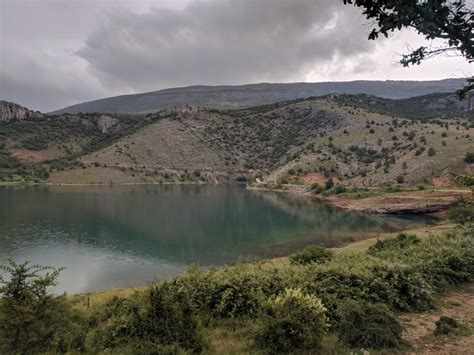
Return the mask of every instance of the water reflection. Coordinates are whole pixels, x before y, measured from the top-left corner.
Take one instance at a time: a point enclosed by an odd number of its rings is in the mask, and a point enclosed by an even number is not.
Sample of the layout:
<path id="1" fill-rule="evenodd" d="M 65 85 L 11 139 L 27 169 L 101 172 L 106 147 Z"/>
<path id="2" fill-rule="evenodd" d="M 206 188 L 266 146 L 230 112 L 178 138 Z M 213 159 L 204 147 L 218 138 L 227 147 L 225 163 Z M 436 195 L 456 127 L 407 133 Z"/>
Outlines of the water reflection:
<path id="1" fill-rule="evenodd" d="M 352 213 L 329 208 L 323 204 L 270 192 L 254 192 L 231 186 L 144 186 L 21 187 L 0 187 L 0 258 L 11 256 L 20 261 L 27 259 L 39 263 L 65 266 L 59 289 L 74 292 L 129 285 L 183 272 L 191 263 L 206 266 L 234 262 L 240 258 L 256 258 L 283 255 L 309 243 L 315 243 L 332 246 L 354 240 L 366 238 L 382 231 L 391 231 L 413 223 L 429 223 L 429 220 L 411 220 L 396 218 L 384 218 Z"/>

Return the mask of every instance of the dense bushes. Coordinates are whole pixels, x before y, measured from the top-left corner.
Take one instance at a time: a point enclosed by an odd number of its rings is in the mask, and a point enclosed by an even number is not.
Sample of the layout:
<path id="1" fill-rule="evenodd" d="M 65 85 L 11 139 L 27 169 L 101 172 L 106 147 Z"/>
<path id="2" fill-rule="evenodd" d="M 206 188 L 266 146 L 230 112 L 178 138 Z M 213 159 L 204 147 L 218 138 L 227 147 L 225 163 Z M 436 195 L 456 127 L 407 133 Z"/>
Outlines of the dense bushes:
<path id="1" fill-rule="evenodd" d="M 199 327 L 192 310 L 186 293 L 173 290 L 169 283 L 165 283 L 159 286 L 150 288 L 143 300 L 139 303 L 128 300 L 115 299 L 107 305 L 104 311 L 103 325 L 97 332 L 95 338 L 95 345 L 98 349 L 111 349 L 123 346 L 131 342 L 135 344 L 141 344 L 147 348 L 158 349 L 185 349 L 197 352 L 203 348 L 203 341 L 199 333 Z"/>
<path id="2" fill-rule="evenodd" d="M 402 344 L 401 334 L 404 329 L 394 314 L 389 309 L 385 304 L 372 304 L 353 301 L 350 300 L 342 303 L 338 309 L 338 320 L 335 326 L 339 338 L 345 343 L 352 347 L 373 348 L 399 348 Z"/>
<path id="3" fill-rule="evenodd" d="M 302 251 L 297 253 L 290 256 L 290 262 L 293 264 L 297 264 L 304 265 L 314 263 L 322 263 L 331 259 L 333 254 L 330 250 L 320 246 L 313 245 L 305 247 Z"/>
<path id="4" fill-rule="evenodd" d="M 260 311 L 262 302 L 267 298 L 276 295 L 297 282 L 296 280 L 300 275 L 287 268 L 268 268 L 260 267 L 249 264 L 241 264 L 236 266 L 210 270 L 206 272 L 197 269 L 193 269 L 185 275 L 175 279 L 172 284 L 175 289 L 181 289 L 186 291 L 191 302 L 196 309 L 220 318 L 257 317 Z"/>
<path id="5" fill-rule="evenodd" d="M 465 186 L 470 187 L 474 186 L 474 175 L 460 175 L 455 178 L 456 183 L 461 186 Z"/>
<path id="6" fill-rule="evenodd" d="M 420 239 L 413 235 L 408 235 L 404 233 L 400 233 L 397 237 L 383 240 L 379 240 L 372 246 L 368 250 L 368 254 L 375 256 L 379 253 L 386 250 L 392 251 L 396 250 L 397 252 L 401 252 L 409 247 L 419 243 Z"/>
<path id="7" fill-rule="evenodd" d="M 256 343 L 263 348 L 275 352 L 284 352 L 295 351 L 303 349 L 316 349 L 320 346 L 325 330 L 326 324 L 325 309 L 319 299 L 312 295 L 306 295 L 299 289 L 285 289 L 284 293 L 269 301 L 267 305 L 262 327 L 255 337 Z"/>
<path id="8" fill-rule="evenodd" d="M 47 296 L 41 285 L 49 283 L 40 278 L 35 283 L 19 282 L 28 292 L 17 293 L 7 281 L 1 289 L 0 319 L 0 352 L 8 352 L 12 349 L 59 352 L 67 350 L 96 352 L 111 351 L 119 353 L 166 353 L 197 352 L 210 346 L 202 339 L 217 324 L 231 322 L 237 327 L 252 324 L 248 334 L 248 347 L 256 346 L 270 352 L 318 349 L 325 331 L 336 332 L 340 339 L 352 347 L 379 348 L 400 346 L 400 326 L 392 312 L 403 311 L 422 311 L 432 307 L 434 295 L 448 285 L 471 281 L 474 275 L 474 231 L 472 227 L 463 227 L 445 235 L 420 238 L 405 234 L 378 241 L 364 253 L 332 252 L 320 247 L 310 247 L 292 256 L 289 263 L 239 264 L 235 266 L 207 270 L 193 269 L 184 275 L 127 298 L 114 299 L 90 313 L 87 325 L 62 297 Z M 38 343 L 44 331 L 54 329 L 54 340 Z M 16 328 L 26 335 L 18 340 L 11 340 Z M 47 308 L 37 307 L 40 299 Z"/>

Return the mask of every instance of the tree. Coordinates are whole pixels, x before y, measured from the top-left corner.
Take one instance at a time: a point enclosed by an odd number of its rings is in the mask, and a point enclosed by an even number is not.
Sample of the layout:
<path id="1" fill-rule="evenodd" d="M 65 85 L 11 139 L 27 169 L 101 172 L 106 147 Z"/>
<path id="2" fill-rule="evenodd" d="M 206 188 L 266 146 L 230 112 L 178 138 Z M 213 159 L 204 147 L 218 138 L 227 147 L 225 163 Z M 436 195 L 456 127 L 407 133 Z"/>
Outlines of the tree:
<path id="1" fill-rule="evenodd" d="M 353 5 L 363 9 L 363 13 L 367 19 L 372 21 L 373 27 L 369 35 L 369 40 L 375 40 L 381 35 L 388 37 L 388 33 L 405 28 L 413 28 L 427 40 L 440 39 L 444 41 L 445 45 L 439 48 L 431 48 L 422 46 L 402 56 L 400 62 L 403 66 L 416 65 L 420 64 L 423 60 L 447 53 L 457 53 L 465 57 L 470 63 L 474 62 L 474 7 L 470 1 L 462 0 L 343 0 L 344 4 Z M 474 89 L 474 77 L 467 78 L 467 84 L 462 90 L 458 91 L 460 98 L 464 98 L 470 90 Z"/>
<path id="2" fill-rule="evenodd" d="M 58 352 L 63 353 L 72 350 L 83 350 L 85 335 L 82 321 L 78 313 L 72 309 L 64 296 L 55 296 L 48 293 L 47 289 L 56 284 L 61 269 L 37 265 L 31 265 L 27 262 L 18 264 L 9 258 L 7 266 L 0 266 L 0 270 L 10 275 L 6 278 L 0 277 L 0 353 L 29 353 Z"/>

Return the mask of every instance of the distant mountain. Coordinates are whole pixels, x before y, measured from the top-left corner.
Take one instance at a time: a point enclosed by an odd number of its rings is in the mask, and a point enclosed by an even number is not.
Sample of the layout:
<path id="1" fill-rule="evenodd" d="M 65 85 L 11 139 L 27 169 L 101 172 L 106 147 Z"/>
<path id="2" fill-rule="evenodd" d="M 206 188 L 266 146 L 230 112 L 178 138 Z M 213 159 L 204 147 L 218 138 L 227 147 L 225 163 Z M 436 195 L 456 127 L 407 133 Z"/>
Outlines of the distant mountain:
<path id="1" fill-rule="evenodd" d="M 306 83 L 291 83 L 277 84 L 267 83 L 232 86 L 195 86 L 167 89 L 145 93 L 112 97 L 74 105 L 52 112 L 53 114 L 72 113 L 112 112 L 123 113 L 138 113 L 158 111 L 162 109 L 187 104 L 219 109 L 231 109 L 256 106 L 300 98 L 304 98 L 332 93 L 355 94 L 364 94 L 373 95 L 384 98 L 401 99 L 434 93 L 453 92 L 463 86 L 463 79 L 447 79 L 436 81 L 361 81 Z"/>

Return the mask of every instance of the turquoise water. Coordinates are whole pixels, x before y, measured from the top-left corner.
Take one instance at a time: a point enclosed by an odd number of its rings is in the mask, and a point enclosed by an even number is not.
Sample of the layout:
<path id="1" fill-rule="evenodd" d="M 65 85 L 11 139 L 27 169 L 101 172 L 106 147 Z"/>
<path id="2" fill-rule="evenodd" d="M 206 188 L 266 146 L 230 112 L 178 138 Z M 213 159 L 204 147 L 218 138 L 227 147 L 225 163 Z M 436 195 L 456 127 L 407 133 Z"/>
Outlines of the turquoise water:
<path id="1" fill-rule="evenodd" d="M 370 237 L 382 231 L 393 231 L 412 224 L 430 223 L 430 220 L 405 218 L 385 218 L 346 212 L 312 201 L 271 192 L 256 192 L 233 186 L 142 186 L 21 187 L 0 187 L 0 262 L 11 256 L 17 261 L 29 260 L 35 263 L 65 267 L 56 291 L 72 293 L 141 284 L 183 272 L 191 265 L 204 266 L 230 264 L 243 260 L 286 255 L 308 244 L 335 246 L 351 241 Z"/>

